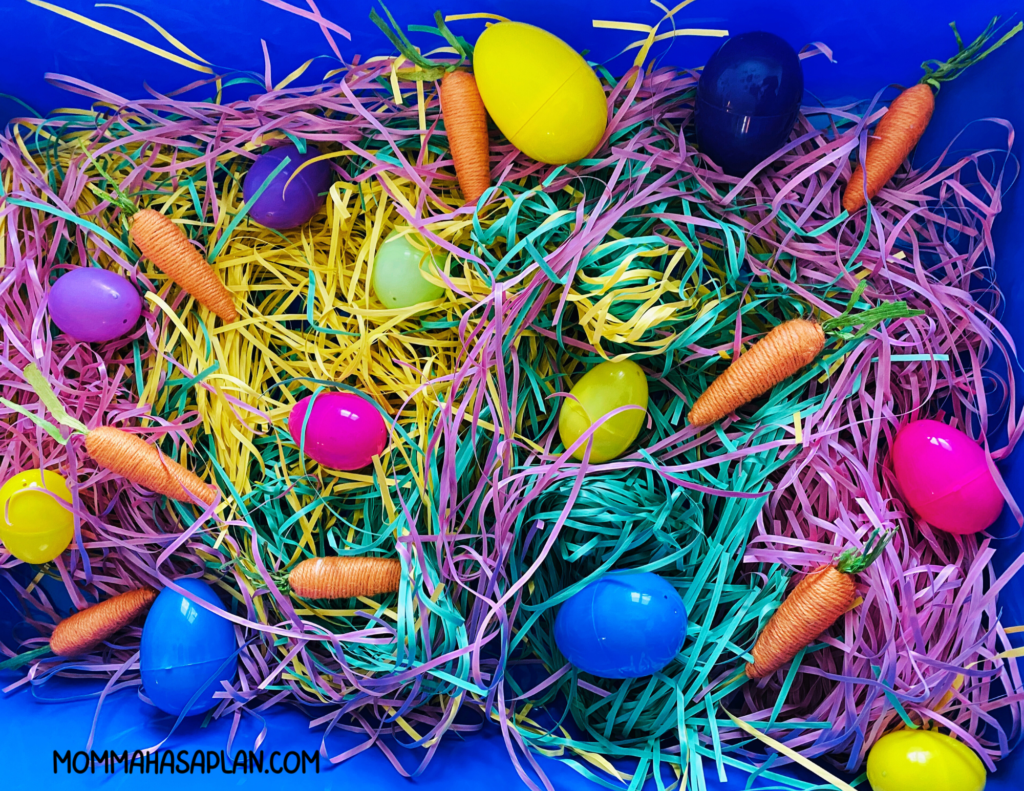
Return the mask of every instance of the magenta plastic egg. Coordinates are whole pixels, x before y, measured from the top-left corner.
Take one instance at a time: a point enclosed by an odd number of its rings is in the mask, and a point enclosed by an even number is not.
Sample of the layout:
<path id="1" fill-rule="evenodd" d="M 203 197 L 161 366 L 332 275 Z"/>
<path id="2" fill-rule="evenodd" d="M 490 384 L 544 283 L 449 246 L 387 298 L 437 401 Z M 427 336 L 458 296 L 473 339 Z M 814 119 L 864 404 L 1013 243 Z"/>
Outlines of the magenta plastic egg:
<path id="1" fill-rule="evenodd" d="M 345 471 L 361 469 L 371 463 L 373 456 L 382 452 L 387 444 L 387 428 L 383 418 L 375 406 L 356 394 L 347 392 L 324 392 L 316 396 L 311 413 L 309 407 L 312 396 L 305 397 L 293 407 L 288 420 L 288 429 L 295 443 L 303 448 L 306 455 L 327 468 Z M 301 443 L 305 424 L 304 444 Z"/>
<path id="2" fill-rule="evenodd" d="M 304 225 L 323 207 L 326 201 L 325 193 L 329 190 L 331 183 L 331 171 L 328 161 L 322 160 L 304 167 L 292 178 L 300 166 L 321 154 L 314 146 L 307 146 L 306 154 L 300 154 L 294 145 L 285 145 L 258 156 L 245 177 L 243 191 L 246 203 L 250 200 L 286 157 L 290 160 L 266 187 L 249 211 L 249 218 L 266 227 L 279 230 L 291 229 Z"/>
<path id="3" fill-rule="evenodd" d="M 133 330 L 142 312 L 142 300 L 137 290 L 128 280 L 108 270 L 92 267 L 84 267 L 69 271 L 57 279 L 51 287 L 48 299 L 50 317 L 63 333 L 80 342 L 105 342 L 124 336 Z"/>
<path id="4" fill-rule="evenodd" d="M 936 528 L 955 534 L 971 534 L 986 529 L 998 518 L 1005 502 L 987 466 L 984 449 L 960 431 L 936 420 L 919 420 L 906 425 L 898 432 L 892 451 L 893 466 L 900 490 L 908 506 L 921 518 Z"/>

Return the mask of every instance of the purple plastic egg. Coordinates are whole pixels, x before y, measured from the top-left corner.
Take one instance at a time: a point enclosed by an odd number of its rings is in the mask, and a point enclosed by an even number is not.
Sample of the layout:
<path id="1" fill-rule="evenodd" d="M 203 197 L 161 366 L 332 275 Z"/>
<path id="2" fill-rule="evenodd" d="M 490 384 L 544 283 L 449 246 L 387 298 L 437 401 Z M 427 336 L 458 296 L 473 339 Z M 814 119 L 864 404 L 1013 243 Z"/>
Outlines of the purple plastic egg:
<path id="1" fill-rule="evenodd" d="M 319 161 L 306 167 L 289 183 L 291 176 L 304 163 L 321 154 L 314 146 L 307 146 L 307 153 L 302 155 L 294 145 L 285 145 L 258 156 L 246 175 L 243 188 L 245 202 L 251 199 L 286 156 L 290 160 L 268 185 L 249 211 L 249 217 L 265 227 L 280 230 L 291 229 L 305 224 L 324 206 L 326 199 L 324 195 L 331 185 L 331 170 L 328 161 Z"/>
<path id="2" fill-rule="evenodd" d="M 48 297 L 48 307 L 51 318 L 61 331 L 78 341 L 91 343 L 108 341 L 124 336 L 133 330 L 142 312 L 142 300 L 136 288 L 126 279 L 110 271 L 92 267 L 84 267 L 69 271 L 54 282 Z"/>
<path id="3" fill-rule="evenodd" d="M 344 471 L 361 469 L 371 463 L 373 456 L 382 452 L 387 444 L 387 430 L 384 419 L 373 405 L 356 394 L 345 392 L 327 392 L 317 395 L 310 416 L 306 418 L 312 396 L 305 397 L 293 407 L 288 420 L 288 429 L 295 443 L 303 448 L 307 456 L 327 468 Z M 304 445 L 300 442 L 305 421 Z"/>

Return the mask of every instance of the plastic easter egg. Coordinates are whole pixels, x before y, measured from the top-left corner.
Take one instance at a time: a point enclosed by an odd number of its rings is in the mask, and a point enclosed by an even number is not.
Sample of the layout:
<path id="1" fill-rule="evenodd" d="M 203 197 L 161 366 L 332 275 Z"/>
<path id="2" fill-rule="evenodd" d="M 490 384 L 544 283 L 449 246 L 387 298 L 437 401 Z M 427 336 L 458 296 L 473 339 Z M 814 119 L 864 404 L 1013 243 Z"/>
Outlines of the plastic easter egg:
<path id="1" fill-rule="evenodd" d="M 27 469 L 12 476 L 0 488 L 0 539 L 8 551 L 18 559 L 31 564 L 43 564 L 55 559 L 69 546 L 74 536 L 74 518 L 72 512 L 61 505 L 49 492 L 71 505 L 72 496 L 63 477 L 55 472 L 49 470 Z"/>
<path id="2" fill-rule="evenodd" d="M 384 306 L 390 309 L 400 309 L 435 300 L 444 295 L 444 289 L 426 280 L 422 273 L 426 272 L 436 276 L 439 271 L 443 271 L 446 256 L 442 250 L 431 249 L 421 235 L 395 230 L 388 235 L 375 256 L 373 264 L 372 287 L 377 297 Z"/>
<path id="3" fill-rule="evenodd" d="M 560 608 L 555 621 L 555 639 L 560 651 L 572 665 L 581 670 L 605 678 L 636 678 L 659 672 L 678 655 L 687 634 L 687 618 L 684 604 L 678 592 L 663 578 L 655 574 L 643 572 L 607 576 L 590 584 L 567 600 Z"/>
<path id="4" fill-rule="evenodd" d="M 305 454 L 318 463 L 330 469 L 346 471 L 361 469 L 371 463 L 373 456 L 382 452 L 387 444 L 387 428 L 383 417 L 373 405 L 352 392 L 323 392 L 316 396 L 311 413 L 309 407 L 312 396 L 305 397 L 293 407 L 288 420 L 288 429 L 296 445 L 303 447 Z M 304 444 L 301 442 L 305 423 Z"/>
<path id="5" fill-rule="evenodd" d="M 905 729 L 884 735 L 872 748 L 867 758 L 867 777 L 873 791 L 983 791 L 986 783 L 986 770 L 981 760 L 971 748 L 951 737 L 935 731 Z"/>
<path id="6" fill-rule="evenodd" d="M 648 401 L 648 387 L 646 377 L 640 367 L 632 361 L 601 363 L 590 370 L 577 382 L 569 393 L 575 398 L 565 398 L 559 416 L 559 433 L 564 446 L 568 448 L 587 430 L 604 415 L 618 408 L 633 405 L 641 408 L 624 411 L 604 421 L 592 434 L 593 445 L 590 455 L 590 462 L 599 463 L 613 459 L 625 452 L 637 437 L 643 425 Z M 582 461 L 586 447 L 585 441 L 572 455 Z"/>
<path id="7" fill-rule="evenodd" d="M 899 430 L 892 451 L 892 461 L 899 488 L 908 506 L 933 527 L 955 534 L 971 534 L 985 529 L 995 522 L 1003 508 L 1004 500 L 987 466 L 984 449 L 960 431 L 936 420 L 919 420 L 908 424 Z"/>
<path id="8" fill-rule="evenodd" d="M 473 56 L 474 72 L 481 97 L 491 118 L 509 140 L 532 159 L 549 164 L 566 164 L 580 159 L 592 152 L 603 136 L 608 121 L 605 93 L 594 71 L 577 52 L 559 38 L 537 27 L 517 22 L 500 22 L 488 27 L 478 39 Z"/>
<path id="9" fill-rule="evenodd" d="M 214 693 L 222 690 L 221 681 L 232 681 L 237 673 L 236 642 L 232 622 L 206 609 L 170 588 L 165 588 L 156 598 L 146 618 L 140 648 L 140 664 L 144 693 L 160 709 L 173 716 L 179 716 L 198 692 L 198 697 L 187 711 L 186 716 L 204 713 L 216 704 Z M 175 583 L 195 597 L 211 604 L 219 611 L 226 611 L 214 590 L 204 581 L 193 579 L 180 579 Z"/>
<path id="10" fill-rule="evenodd" d="M 729 174 L 740 177 L 785 145 L 797 121 L 804 88 L 803 74 L 798 55 L 788 43 L 774 34 L 759 31 L 734 36 L 725 42 L 708 60 L 699 79 L 695 107 L 695 121 L 698 149 Z"/>
<path id="11" fill-rule="evenodd" d="M 252 198 L 285 157 L 289 159 L 288 163 L 269 184 L 250 209 L 249 218 L 266 227 L 279 230 L 295 228 L 305 224 L 326 204 L 325 194 L 331 186 L 331 168 L 325 159 L 303 168 L 294 179 L 290 178 L 303 164 L 321 154 L 314 146 L 307 146 L 307 153 L 302 155 L 294 145 L 285 145 L 258 156 L 245 177 L 243 188 L 246 203 Z"/>
<path id="12" fill-rule="evenodd" d="M 136 288 L 126 279 L 110 271 L 93 267 L 82 267 L 68 272 L 57 279 L 51 287 L 48 297 L 48 307 L 51 318 L 61 331 L 77 341 L 93 343 L 110 341 L 128 334 L 136 326 L 142 311 L 142 300 Z"/>

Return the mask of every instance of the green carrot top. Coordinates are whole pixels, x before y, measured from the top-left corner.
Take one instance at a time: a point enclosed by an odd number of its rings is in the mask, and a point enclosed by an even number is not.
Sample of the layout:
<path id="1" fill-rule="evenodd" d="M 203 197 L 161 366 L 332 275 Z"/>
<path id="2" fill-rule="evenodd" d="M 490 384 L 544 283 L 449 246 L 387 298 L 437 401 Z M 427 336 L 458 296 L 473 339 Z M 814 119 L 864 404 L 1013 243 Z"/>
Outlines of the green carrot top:
<path id="1" fill-rule="evenodd" d="M 847 549 L 840 555 L 836 563 L 836 568 L 840 573 L 849 574 L 854 574 L 862 572 L 878 559 L 892 538 L 895 531 L 882 532 L 876 529 L 869 538 L 864 550 Z"/>
<path id="2" fill-rule="evenodd" d="M 929 60 L 921 64 L 926 73 L 919 82 L 929 84 L 936 93 L 942 84 L 956 78 L 972 65 L 982 60 L 1024 29 L 1024 23 L 1020 22 L 1001 37 L 998 41 L 982 51 L 986 44 L 998 31 L 999 16 L 995 16 L 984 30 L 970 45 L 965 45 L 957 29 L 955 21 L 950 23 L 958 44 L 958 54 L 947 61 Z"/>
<path id="3" fill-rule="evenodd" d="M 378 26 L 404 57 L 420 68 L 416 70 L 399 70 L 398 74 L 401 79 L 420 81 L 432 81 L 440 79 L 445 73 L 454 71 L 462 65 L 472 52 L 472 46 L 464 39 L 453 34 L 445 25 L 444 18 L 440 11 L 435 12 L 436 29 L 419 26 L 408 26 L 411 31 L 440 33 L 460 57 L 455 63 L 443 63 L 425 58 L 409 40 L 385 5 L 381 2 L 381 7 L 390 22 L 390 26 L 371 8 L 370 18 L 373 23 Z"/>

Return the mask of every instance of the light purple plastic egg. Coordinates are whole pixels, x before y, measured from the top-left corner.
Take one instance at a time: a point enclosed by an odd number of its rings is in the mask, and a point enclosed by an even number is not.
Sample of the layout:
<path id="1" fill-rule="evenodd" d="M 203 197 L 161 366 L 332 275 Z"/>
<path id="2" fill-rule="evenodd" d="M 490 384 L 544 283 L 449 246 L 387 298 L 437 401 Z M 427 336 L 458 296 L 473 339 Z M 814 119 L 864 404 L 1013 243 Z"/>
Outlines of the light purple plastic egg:
<path id="1" fill-rule="evenodd" d="M 93 267 L 84 267 L 69 271 L 57 279 L 52 286 L 48 298 L 48 307 L 51 318 L 63 333 L 78 341 L 92 343 L 105 342 L 124 336 L 133 330 L 142 312 L 142 300 L 136 288 L 126 279 L 110 271 Z"/>
<path id="2" fill-rule="evenodd" d="M 307 146 L 306 154 L 300 154 L 295 145 L 285 145 L 258 156 L 245 177 L 243 191 L 247 203 L 287 156 L 289 163 L 276 175 L 249 210 L 249 217 L 260 225 L 277 230 L 286 230 L 304 225 L 324 206 L 326 199 L 325 195 L 331 184 L 331 172 L 329 163 L 325 160 L 314 163 L 302 169 L 295 178 L 291 178 L 302 164 L 321 154 L 314 146 Z"/>
<path id="3" fill-rule="evenodd" d="M 329 469 L 348 471 L 360 469 L 371 463 L 373 456 L 382 452 L 387 444 L 387 427 L 379 411 L 370 403 L 356 394 L 347 392 L 325 392 L 316 396 L 311 414 L 306 418 L 312 396 L 305 397 L 293 407 L 288 420 L 288 429 L 295 443 L 304 449 L 306 455 Z M 304 420 L 305 424 L 304 444 L 302 441 Z"/>

